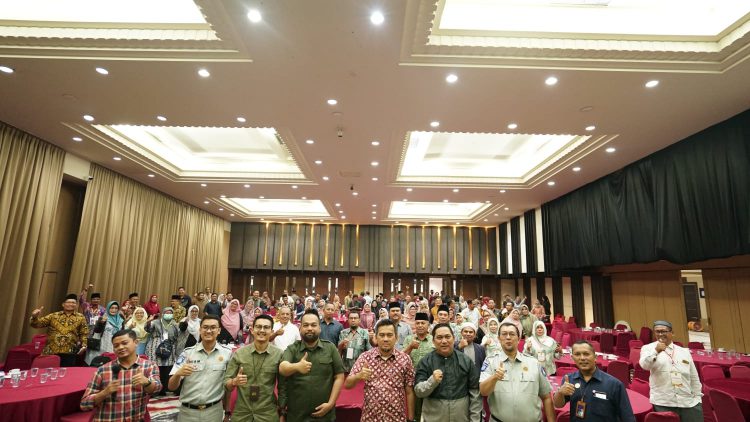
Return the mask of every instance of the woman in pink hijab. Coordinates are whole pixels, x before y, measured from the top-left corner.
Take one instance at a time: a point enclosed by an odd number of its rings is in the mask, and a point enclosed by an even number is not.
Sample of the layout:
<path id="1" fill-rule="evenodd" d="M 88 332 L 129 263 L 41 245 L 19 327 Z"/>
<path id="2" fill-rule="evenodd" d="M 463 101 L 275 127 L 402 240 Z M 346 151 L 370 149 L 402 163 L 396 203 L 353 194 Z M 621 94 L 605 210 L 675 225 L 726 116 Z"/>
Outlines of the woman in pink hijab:
<path id="1" fill-rule="evenodd" d="M 240 304 L 238 300 L 234 299 L 229 304 L 223 311 L 223 314 L 221 318 L 221 323 L 222 327 L 221 332 L 217 340 L 222 344 L 236 343 L 238 338 L 242 339 L 243 327 L 243 322 L 240 309 Z"/>

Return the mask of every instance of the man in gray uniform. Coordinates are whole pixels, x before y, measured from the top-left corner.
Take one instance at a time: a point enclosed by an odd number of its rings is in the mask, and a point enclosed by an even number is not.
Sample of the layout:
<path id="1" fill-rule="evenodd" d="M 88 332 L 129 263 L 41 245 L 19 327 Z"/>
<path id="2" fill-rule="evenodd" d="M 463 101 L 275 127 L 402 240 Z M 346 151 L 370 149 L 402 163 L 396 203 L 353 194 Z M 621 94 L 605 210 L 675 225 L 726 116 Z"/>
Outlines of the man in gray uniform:
<path id="1" fill-rule="evenodd" d="M 180 397 L 181 406 L 178 421 L 183 422 L 210 422 L 223 420 L 223 408 L 221 404 L 225 393 L 224 384 L 224 374 L 232 353 L 231 348 L 219 344 L 216 340 L 220 330 L 220 319 L 214 315 L 206 314 L 201 322 L 200 331 L 201 343 L 185 349 L 175 363 L 171 371 L 168 386 L 170 390 L 176 390 L 182 381 Z"/>

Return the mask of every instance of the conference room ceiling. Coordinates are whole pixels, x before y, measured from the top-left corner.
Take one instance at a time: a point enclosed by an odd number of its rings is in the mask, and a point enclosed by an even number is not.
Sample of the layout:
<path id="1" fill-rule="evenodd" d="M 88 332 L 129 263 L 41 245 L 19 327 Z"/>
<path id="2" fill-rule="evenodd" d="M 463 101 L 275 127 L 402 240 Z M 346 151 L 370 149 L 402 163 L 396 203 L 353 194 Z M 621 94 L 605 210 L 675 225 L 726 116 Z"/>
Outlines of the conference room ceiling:
<path id="1" fill-rule="evenodd" d="M 750 107 L 750 3 L 724 0 L 714 2 L 622 0 L 407 0 L 403 1 L 301 0 L 249 1 L 132 0 L 125 2 L 86 0 L 0 0 L 0 120 L 40 137 L 81 158 L 99 164 L 229 221 L 331 222 L 361 224 L 445 224 L 496 225 L 569 192 Z"/>

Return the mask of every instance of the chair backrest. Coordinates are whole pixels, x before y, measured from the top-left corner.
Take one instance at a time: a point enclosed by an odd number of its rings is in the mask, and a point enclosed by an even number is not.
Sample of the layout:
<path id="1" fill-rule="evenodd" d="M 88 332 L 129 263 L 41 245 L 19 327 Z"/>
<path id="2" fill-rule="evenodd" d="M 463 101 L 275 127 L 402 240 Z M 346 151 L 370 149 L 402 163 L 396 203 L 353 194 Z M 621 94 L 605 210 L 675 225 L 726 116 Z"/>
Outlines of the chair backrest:
<path id="1" fill-rule="evenodd" d="M 617 330 L 629 330 L 631 329 L 629 324 L 627 321 L 621 320 L 619 320 L 615 322 L 614 327 Z"/>
<path id="2" fill-rule="evenodd" d="M 704 344 L 701 342 L 689 342 L 688 344 L 688 348 L 694 350 L 704 350 L 705 348 Z"/>
<path id="3" fill-rule="evenodd" d="M 631 383 L 629 388 L 632 390 L 637 392 L 645 397 L 650 397 L 650 386 L 649 382 L 636 378 L 634 378 Z"/>
<path id="4" fill-rule="evenodd" d="M 588 342 L 594 347 L 595 352 L 597 352 L 601 353 L 601 346 L 600 342 L 592 340 Z"/>
<path id="5" fill-rule="evenodd" d="M 681 347 L 684 347 L 683 343 L 678 341 L 674 341 L 674 344 Z"/>
<path id="6" fill-rule="evenodd" d="M 117 358 L 116 354 L 115 354 L 111 352 L 105 352 L 100 355 L 103 356 L 107 357 L 111 360 L 113 360 Z"/>
<path id="7" fill-rule="evenodd" d="M 632 338 L 630 332 L 621 332 L 617 334 L 616 339 L 616 346 L 614 346 L 618 349 L 627 349 L 629 346 L 629 342 Z"/>
<path id="8" fill-rule="evenodd" d="M 750 367 L 743 365 L 734 365 L 729 368 L 730 378 L 750 379 Z"/>
<path id="9" fill-rule="evenodd" d="M 557 367 L 555 375 L 558 376 L 562 377 L 565 375 L 573 373 L 577 371 L 577 369 L 578 368 L 574 367 L 563 366 L 558 368 Z"/>
<path id="10" fill-rule="evenodd" d="M 639 364 L 640 356 L 641 349 L 631 349 L 629 353 L 629 362 L 635 366 Z"/>
<path id="11" fill-rule="evenodd" d="M 557 415 L 556 420 L 556 422 L 570 422 L 570 412 L 566 410 Z"/>
<path id="12" fill-rule="evenodd" d="M 568 323 L 574 323 L 574 324 L 576 323 L 576 319 L 575 316 L 570 316 L 568 319 Z"/>
<path id="13" fill-rule="evenodd" d="M 578 328 L 577 324 L 574 320 L 573 322 L 568 322 L 566 327 L 566 331 L 570 331 L 569 330 Z"/>
<path id="14" fill-rule="evenodd" d="M 112 360 L 108 357 L 103 355 L 101 355 L 92 359 L 90 365 L 92 367 L 99 367 L 111 361 Z"/>
<path id="15" fill-rule="evenodd" d="M 645 418 L 645 422 L 680 422 L 680 418 L 679 415 L 673 412 L 652 412 L 647 414 Z"/>
<path id="16" fill-rule="evenodd" d="M 629 386 L 630 382 L 630 375 L 629 366 L 627 363 L 619 361 L 613 361 L 609 363 L 607 369 L 607 373 L 618 379 L 627 387 Z"/>
<path id="17" fill-rule="evenodd" d="M 647 344 L 652 342 L 652 332 L 651 328 L 647 327 L 643 326 L 645 327 L 641 327 L 639 338 L 643 343 L 643 344 Z"/>
<path id="18" fill-rule="evenodd" d="M 600 337 L 601 348 L 603 353 L 611 353 L 613 352 L 614 340 L 614 336 L 610 333 L 602 333 Z"/>
<path id="19" fill-rule="evenodd" d="M 717 379 L 721 379 L 726 378 L 723 369 L 718 365 L 713 365 L 709 364 L 701 366 L 701 373 L 703 380 Z"/>
<path id="20" fill-rule="evenodd" d="M 45 344 L 46 344 L 47 339 L 47 335 L 45 334 L 37 334 L 33 336 L 32 340 L 32 344 L 36 342 L 39 342 L 44 345 Z"/>
<path id="21" fill-rule="evenodd" d="M 735 398 L 728 394 L 715 389 L 709 389 L 709 394 L 713 409 L 717 421 L 744 421 L 744 416 Z"/>
<path id="22" fill-rule="evenodd" d="M 559 332 L 561 332 L 561 331 L 555 328 L 552 328 L 550 333 L 547 334 L 554 339 L 555 339 Z"/>
<path id="23" fill-rule="evenodd" d="M 589 325 L 590 328 L 596 328 L 601 326 L 599 324 L 595 322 L 591 322 Z"/>
<path id="24" fill-rule="evenodd" d="M 37 368 L 46 368 L 50 367 L 55 368 L 60 367 L 60 357 L 56 355 L 42 355 L 35 357 L 32 363 L 32 367 Z"/>
<path id="25" fill-rule="evenodd" d="M 643 347 L 644 343 L 640 340 L 629 340 L 628 345 L 629 349 L 631 350 L 635 349 L 639 349 Z"/>
<path id="26" fill-rule="evenodd" d="M 31 368 L 32 359 L 31 354 L 29 351 L 21 347 L 15 347 L 8 350 L 4 366 L 4 370 L 6 373 L 11 369 L 27 370 Z"/>
<path id="27" fill-rule="evenodd" d="M 569 333 L 564 333 L 562 336 L 561 346 L 562 348 L 566 348 L 570 346 L 571 334 Z"/>
<path id="28" fill-rule="evenodd" d="M 556 336 L 552 338 L 559 344 L 562 344 L 562 339 L 564 334 L 562 331 L 558 331 L 556 334 Z"/>

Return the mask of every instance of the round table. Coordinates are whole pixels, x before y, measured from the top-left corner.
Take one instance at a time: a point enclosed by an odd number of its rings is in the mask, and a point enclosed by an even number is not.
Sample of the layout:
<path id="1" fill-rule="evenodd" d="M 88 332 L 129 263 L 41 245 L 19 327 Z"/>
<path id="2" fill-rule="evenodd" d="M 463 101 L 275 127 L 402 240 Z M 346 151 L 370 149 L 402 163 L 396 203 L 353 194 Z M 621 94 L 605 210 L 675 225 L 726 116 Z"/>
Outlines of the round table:
<path id="1" fill-rule="evenodd" d="M 737 401 L 746 420 L 750 420 L 750 379 L 711 379 L 711 380 L 702 381 L 705 388 L 719 390 L 733 396 Z"/>
<path id="2" fill-rule="evenodd" d="M 29 375 L 18 388 L 12 388 L 8 379 L 0 390 L 0 415 L 2 420 L 17 421 L 53 422 L 59 420 L 61 416 L 80 411 L 80 402 L 87 385 L 91 380 L 97 368 L 85 367 L 68 367 L 66 377 L 55 380 L 49 380 L 44 384 L 40 384 L 41 370 L 39 376 L 33 378 Z"/>
<path id="3" fill-rule="evenodd" d="M 611 362 L 616 361 L 627 363 L 632 370 L 632 364 L 626 359 L 618 356 L 617 359 L 613 360 L 605 359 L 602 355 L 597 355 L 596 364 L 598 368 L 606 372 L 608 367 Z M 559 359 L 555 359 L 555 363 L 558 368 L 563 367 L 576 367 L 575 363 L 570 355 L 564 353 Z"/>
<path id="4" fill-rule="evenodd" d="M 639 393 L 629 389 L 626 390 L 634 414 L 638 422 L 643 422 L 647 414 L 653 410 L 653 407 L 649 401 L 649 398 L 644 396 Z M 569 411 L 570 403 L 566 403 L 562 408 L 555 409 L 558 415 L 564 411 Z M 562 377 L 554 376 L 550 380 L 560 385 L 562 382 Z"/>
<path id="5" fill-rule="evenodd" d="M 700 375 L 701 373 L 701 366 L 709 364 L 722 366 L 726 375 L 728 375 L 728 368 L 738 362 L 750 362 L 750 357 L 742 355 L 738 360 L 737 358 L 727 359 L 725 354 L 720 355 L 718 351 L 712 351 L 710 356 L 708 355 L 709 351 L 699 350 L 690 350 L 691 356 Z M 721 355 L 723 358 L 719 359 Z"/>

